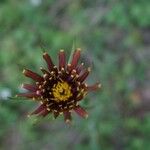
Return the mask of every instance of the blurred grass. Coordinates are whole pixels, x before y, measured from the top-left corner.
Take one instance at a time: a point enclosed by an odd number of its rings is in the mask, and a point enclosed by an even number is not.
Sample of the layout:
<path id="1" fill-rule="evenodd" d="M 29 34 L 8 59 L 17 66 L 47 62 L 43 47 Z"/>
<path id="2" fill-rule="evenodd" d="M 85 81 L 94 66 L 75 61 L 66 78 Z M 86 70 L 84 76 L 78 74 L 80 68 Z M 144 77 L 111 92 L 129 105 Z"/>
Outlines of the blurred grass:
<path id="1" fill-rule="evenodd" d="M 97 150 L 101 149 L 114 150 L 145 150 L 150 149 L 149 138 L 150 140 L 150 119 L 149 115 L 150 107 L 150 69 L 149 71 L 150 54 L 149 50 L 150 46 L 150 4 L 149 0 L 136 0 L 129 1 L 113 0 L 109 1 L 105 0 L 96 0 L 92 1 L 88 0 L 57 0 L 59 1 L 51 0 L 1 0 L 0 3 L 0 101 L 0 149 L 5 150 L 17 150 L 38 149 L 46 150 L 51 149 L 55 150 L 60 149 Z M 39 73 L 39 67 L 45 65 L 42 59 L 42 46 L 51 56 L 56 64 L 58 49 L 66 49 L 68 58 L 71 51 L 74 39 L 77 47 L 81 47 L 83 50 L 82 60 L 93 66 L 93 71 L 91 76 L 88 81 L 90 83 L 94 81 L 100 80 L 102 84 L 102 89 L 94 94 L 90 94 L 83 104 L 88 108 L 89 116 L 88 120 L 82 120 L 73 113 L 73 126 L 68 126 L 63 123 L 63 118 L 61 117 L 57 120 L 52 120 L 51 117 L 42 121 L 33 122 L 34 120 L 26 118 L 27 113 L 31 111 L 37 105 L 31 101 L 8 100 L 10 99 L 3 100 L 1 94 L 6 88 L 10 89 L 13 96 L 20 91 L 19 87 L 21 83 L 29 81 L 21 75 L 22 69 L 27 67 Z"/>

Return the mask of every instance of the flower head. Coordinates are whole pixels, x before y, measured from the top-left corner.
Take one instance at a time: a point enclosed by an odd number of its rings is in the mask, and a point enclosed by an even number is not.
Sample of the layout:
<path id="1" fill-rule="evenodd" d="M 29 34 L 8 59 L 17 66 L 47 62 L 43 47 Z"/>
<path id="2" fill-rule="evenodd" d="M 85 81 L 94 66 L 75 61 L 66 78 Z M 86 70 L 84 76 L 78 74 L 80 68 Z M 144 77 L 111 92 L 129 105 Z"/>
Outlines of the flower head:
<path id="1" fill-rule="evenodd" d="M 71 111 L 75 111 L 76 113 L 82 117 L 87 118 L 88 116 L 87 112 L 79 105 L 79 102 L 86 96 L 89 91 L 93 91 L 101 87 L 99 83 L 89 86 L 84 82 L 91 70 L 90 68 L 84 68 L 84 64 L 83 63 L 79 64 L 78 63 L 80 56 L 81 49 L 77 48 L 73 54 L 73 56 L 72 60 L 70 64 L 66 64 L 66 57 L 64 51 L 65 50 L 60 50 L 59 55 L 59 65 L 58 67 L 54 65 L 50 56 L 45 52 L 43 55 L 44 60 L 46 61 L 48 70 L 44 69 L 45 68 L 40 68 L 43 74 L 42 76 L 30 70 L 26 69 L 23 72 L 24 75 L 34 80 L 36 82 L 33 84 L 24 84 L 21 86 L 29 92 L 25 93 L 18 94 L 18 96 L 22 96 L 28 98 L 28 99 L 32 99 L 41 103 L 39 107 L 34 111 L 30 115 L 36 114 L 35 115 L 45 116 L 51 113 L 53 114 L 56 119 L 60 114 L 64 114 L 64 118 L 67 123 L 71 122 Z"/>

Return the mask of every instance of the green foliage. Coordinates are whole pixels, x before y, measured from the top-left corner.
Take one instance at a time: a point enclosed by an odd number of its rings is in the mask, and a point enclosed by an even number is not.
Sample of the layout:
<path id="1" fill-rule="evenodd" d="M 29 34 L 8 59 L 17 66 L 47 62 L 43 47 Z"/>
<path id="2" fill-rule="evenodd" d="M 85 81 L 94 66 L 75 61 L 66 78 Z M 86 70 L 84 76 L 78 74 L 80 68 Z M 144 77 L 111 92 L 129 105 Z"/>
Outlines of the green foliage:
<path id="1" fill-rule="evenodd" d="M 51 149 L 56 150 L 60 149 L 97 150 L 103 149 L 110 150 L 116 149 L 135 150 L 145 150 L 150 149 L 150 145 L 149 141 L 150 137 L 149 96 L 149 73 L 148 69 L 149 65 L 149 47 L 150 41 L 149 37 L 150 15 L 150 4 L 149 0 L 133 0 L 129 1 L 115 0 L 111 1 L 105 0 L 81 0 L 70 0 L 42 0 L 34 0 L 38 3 L 34 5 L 33 0 L 1 0 L 0 3 L 0 150 L 26 150 L 30 149 L 45 150 Z M 83 51 L 82 61 L 93 66 L 92 76 L 88 79 L 89 84 L 98 80 L 102 83 L 102 89 L 94 94 L 89 94 L 83 103 L 89 113 L 89 118 L 85 121 L 73 114 L 73 126 L 68 126 L 63 121 L 63 116 L 54 121 L 50 115 L 43 120 L 43 118 L 27 118 L 27 113 L 36 107 L 36 103 L 26 100 L 11 100 L 3 98 L 1 94 L 7 87 L 11 92 L 13 96 L 20 91 L 20 84 L 26 82 L 31 81 L 22 75 L 23 68 L 28 68 L 40 73 L 39 66 L 45 66 L 42 56 L 43 50 L 48 52 L 52 57 L 54 62 L 57 64 L 57 54 L 59 49 L 66 49 L 68 59 L 71 52 L 73 41 L 76 47 L 81 47 Z"/>

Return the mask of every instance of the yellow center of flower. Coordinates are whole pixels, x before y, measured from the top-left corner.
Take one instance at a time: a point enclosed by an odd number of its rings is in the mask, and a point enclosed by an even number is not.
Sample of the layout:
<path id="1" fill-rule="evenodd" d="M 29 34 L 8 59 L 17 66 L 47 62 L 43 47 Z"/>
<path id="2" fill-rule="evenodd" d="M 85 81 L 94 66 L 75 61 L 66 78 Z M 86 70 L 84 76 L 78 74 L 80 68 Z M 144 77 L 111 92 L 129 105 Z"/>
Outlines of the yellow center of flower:
<path id="1" fill-rule="evenodd" d="M 58 82 L 56 85 L 55 83 L 52 89 L 52 92 L 55 100 L 58 101 L 65 101 L 69 99 L 67 98 L 70 98 L 72 96 L 71 87 L 67 82 L 61 81 L 63 82 Z"/>

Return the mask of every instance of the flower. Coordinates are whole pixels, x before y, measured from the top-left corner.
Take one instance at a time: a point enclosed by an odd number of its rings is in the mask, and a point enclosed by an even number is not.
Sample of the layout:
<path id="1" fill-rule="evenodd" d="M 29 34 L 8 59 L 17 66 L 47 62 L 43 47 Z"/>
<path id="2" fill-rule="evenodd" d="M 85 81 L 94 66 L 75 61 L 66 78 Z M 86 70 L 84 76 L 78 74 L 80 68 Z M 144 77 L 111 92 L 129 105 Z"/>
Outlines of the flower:
<path id="1" fill-rule="evenodd" d="M 32 99 L 41 103 L 39 107 L 34 111 L 29 115 L 36 115 L 43 116 L 43 117 L 51 113 L 55 116 L 53 117 L 56 118 L 61 114 L 65 115 L 64 116 L 64 119 L 66 123 L 70 123 L 72 118 L 71 116 L 71 112 L 74 111 L 79 115 L 82 117 L 86 118 L 88 117 L 88 113 L 79 105 L 80 101 L 86 96 L 89 91 L 93 91 L 97 90 L 101 86 L 98 82 L 93 85 L 89 86 L 85 83 L 84 82 L 91 70 L 90 68 L 84 68 L 84 63 L 78 64 L 78 62 L 80 58 L 81 48 L 80 50 L 79 48 L 74 51 L 73 56 L 71 63 L 67 64 L 66 63 L 66 58 L 64 50 L 60 50 L 59 55 L 59 67 L 55 66 L 53 63 L 51 58 L 48 53 L 44 52 L 43 57 L 47 64 L 48 70 L 44 69 L 45 68 L 40 68 L 43 74 L 42 76 L 32 71 L 27 69 L 23 70 L 23 74 L 27 77 L 32 78 L 35 82 L 35 84 L 24 84 L 21 86 L 29 92 L 25 93 L 18 94 L 18 96 L 26 97 L 27 98 Z"/>

